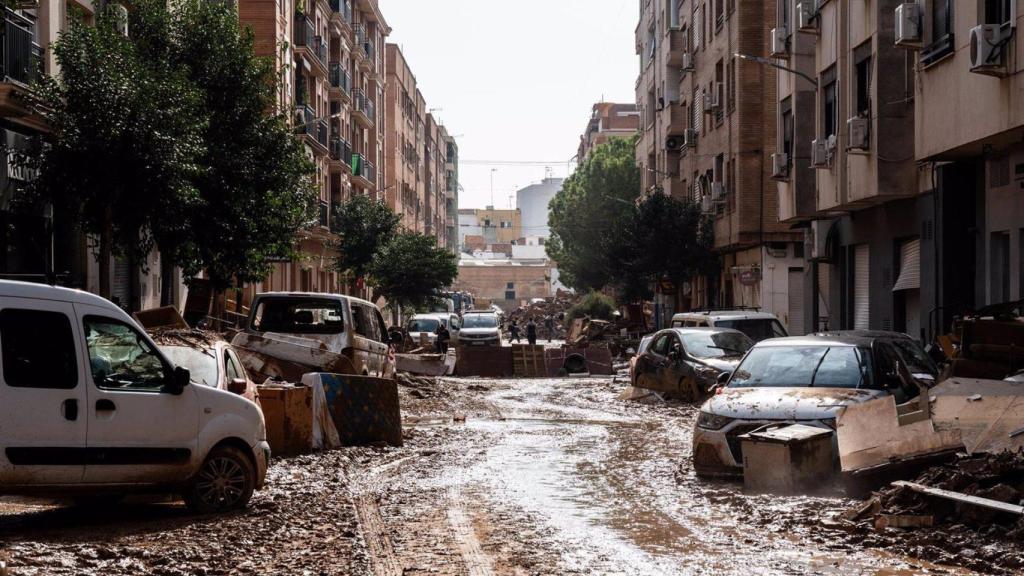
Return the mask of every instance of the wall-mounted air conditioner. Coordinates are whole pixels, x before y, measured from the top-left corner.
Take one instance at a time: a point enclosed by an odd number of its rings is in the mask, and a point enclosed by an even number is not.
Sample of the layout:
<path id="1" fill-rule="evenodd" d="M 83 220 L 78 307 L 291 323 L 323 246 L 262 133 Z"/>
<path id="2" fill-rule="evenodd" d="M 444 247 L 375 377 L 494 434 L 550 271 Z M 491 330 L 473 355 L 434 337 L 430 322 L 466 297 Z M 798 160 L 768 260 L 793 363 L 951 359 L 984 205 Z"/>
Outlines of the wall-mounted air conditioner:
<path id="1" fill-rule="evenodd" d="M 905 3 L 896 7 L 895 12 L 895 45 L 901 47 L 913 49 L 919 49 L 922 45 L 922 6 L 918 3 Z"/>
<path id="2" fill-rule="evenodd" d="M 796 20 L 799 31 L 807 33 L 817 33 L 817 11 L 816 0 L 808 0 L 796 3 Z"/>
<path id="3" fill-rule="evenodd" d="M 775 179 L 786 179 L 789 175 L 789 155 L 785 153 L 776 153 L 771 155 L 772 163 L 772 177 Z"/>
<path id="4" fill-rule="evenodd" d="M 848 137 L 847 150 L 868 150 L 870 146 L 870 119 L 862 117 L 855 117 L 849 119 L 847 123 L 848 127 Z"/>
<path id="5" fill-rule="evenodd" d="M 696 147 L 697 143 L 698 134 L 696 130 L 692 128 L 689 128 L 684 131 L 683 138 L 684 146 L 688 148 L 692 148 Z"/>
<path id="6" fill-rule="evenodd" d="M 811 144 L 812 152 L 812 167 L 817 168 L 827 168 L 829 164 L 829 154 L 828 143 L 826 139 L 814 139 Z"/>
<path id="7" fill-rule="evenodd" d="M 974 27 L 970 31 L 970 42 L 971 72 L 987 75 L 1002 76 L 1006 74 L 1005 63 L 1005 53 L 1007 46 L 1008 36 L 1012 34 L 1012 28 L 1008 28 L 1005 36 L 1002 25 L 995 24 L 986 24 Z"/>
<path id="8" fill-rule="evenodd" d="M 771 30 L 771 56 L 775 58 L 784 59 L 789 59 L 788 38 L 788 31 L 786 27 L 778 27 Z"/>
<path id="9" fill-rule="evenodd" d="M 695 70 L 695 65 L 694 54 L 691 52 L 685 52 L 682 56 L 682 70 L 684 73 L 691 72 Z"/>

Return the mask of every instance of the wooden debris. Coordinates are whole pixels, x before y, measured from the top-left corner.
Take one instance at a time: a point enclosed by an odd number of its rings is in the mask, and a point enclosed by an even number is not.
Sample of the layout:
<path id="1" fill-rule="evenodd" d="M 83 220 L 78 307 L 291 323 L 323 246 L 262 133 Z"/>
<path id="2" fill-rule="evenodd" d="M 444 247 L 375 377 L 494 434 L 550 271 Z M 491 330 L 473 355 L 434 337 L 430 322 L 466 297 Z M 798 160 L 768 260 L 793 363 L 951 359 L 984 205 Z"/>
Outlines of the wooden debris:
<path id="1" fill-rule="evenodd" d="M 893 483 L 894 486 L 903 487 L 922 494 L 951 500 L 962 503 L 985 508 L 1002 512 L 1024 516 L 1024 506 L 1020 506 L 986 498 L 968 495 L 953 491 L 945 490 L 911 482 L 903 481 L 898 481 Z"/>

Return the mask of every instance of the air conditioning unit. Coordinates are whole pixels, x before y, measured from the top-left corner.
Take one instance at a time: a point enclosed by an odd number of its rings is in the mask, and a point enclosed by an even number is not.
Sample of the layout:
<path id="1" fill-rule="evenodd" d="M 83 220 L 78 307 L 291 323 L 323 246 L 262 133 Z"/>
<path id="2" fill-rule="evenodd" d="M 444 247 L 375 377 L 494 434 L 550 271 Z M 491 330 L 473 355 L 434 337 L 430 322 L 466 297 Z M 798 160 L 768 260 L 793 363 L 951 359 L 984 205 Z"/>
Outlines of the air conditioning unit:
<path id="1" fill-rule="evenodd" d="M 713 201 L 722 201 L 725 197 L 725 193 L 724 184 L 720 182 L 713 182 L 711 185 L 711 196 Z"/>
<path id="2" fill-rule="evenodd" d="M 714 204 L 710 195 L 703 195 L 701 198 L 701 207 L 702 213 L 706 214 L 710 214 L 714 212 Z"/>
<path id="3" fill-rule="evenodd" d="M 788 31 L 786 27 L 779 27 L 771 29 L 771 56 L 775 58 L 785 59 L 789 59 L 788 40 Z"/>
<path id="4" fill-rule="evenodd" d="M 849 119 L 847 123 L 848 127 L 848 137 L 847 150 L 868 150 L 870 146 L 870 119 L 862 117 L 855 117 Z"/>
<path id="5" fill-rule="evenodd" d="M 970 42 L 971 72 L 988 75 L 1000 76 L 1005 73 L 1004 58 L 1005 39 L 1001 30 L 1001 26 L 997 24 L 987 24 L 974 27 L 970 31 Z"/>
<path id="6" fill-rule="evenodd" d="M 665 146 L 666 150 L 671 151 L 679 151 L 683 149 L 685 145 L 685 137 L 678 135 L 671 135 L 666 138 L 665 142 Z"/>
<path id="7" fill-rule="evenodd" d="M 818 15 L 816 3 L 816 0 L 809 0 L 796 3 L 796 20 L 799 31 L 807 33 L 817 33 L 817 28 L 816 20 Z"/>
<path id="8" fill-rule="evenodd" d="M 789 175 L 789 155 L 785 153 L 776 153 L 771 155 L 772 161 L 772 177 L 776 179 L 786 179 Z"/>
<path id="9" fill-rule="evenodd" d="M 685 52 L 682 56 L 682 71 L 685 73 L 694 71 L 695 67 L 694 56 L 692 52 Z"/>
<path id="10" fill-rule="evenodd" d="M 898 6 L 895 10 L 895 45 L 901 47 L 915 49 L 921 48 L 922 44 L 922 6 L 918 3 L 905 3 Z"/>
<path id="11" fill-rule="evenodd" d="M 827 168 L 829 163 L 829 154 L 828 143 L 826 139 L 814 139 L 811 144 L 812 150 L 812 166 L 816 168 Z"/>
<path id="12" fill-rule="evenodd" d="M 684 131 L 683 137 L 684 147 L 691 148 L 696 147 L 697 143 L 698 134 L 696 130 L 691 128 L 689 128 Z"/>

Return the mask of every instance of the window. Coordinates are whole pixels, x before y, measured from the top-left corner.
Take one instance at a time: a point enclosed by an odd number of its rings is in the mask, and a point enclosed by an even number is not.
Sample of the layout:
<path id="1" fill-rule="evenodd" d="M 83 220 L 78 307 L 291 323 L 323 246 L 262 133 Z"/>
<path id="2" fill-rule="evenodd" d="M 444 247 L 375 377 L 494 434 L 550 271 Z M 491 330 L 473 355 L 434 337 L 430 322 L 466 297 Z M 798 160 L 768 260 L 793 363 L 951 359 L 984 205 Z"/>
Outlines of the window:
<path id="1" fill-rule="evenodd" d="M 694 6 L 692 21 L 692 35 L 693 43 L 692 52 L 695 52 L 704 45 L 704 28 L 703 7 L 699 5 Z"/>
<path id="2" fill-rule="evenodd" d="M 853 89 L 856 116 L 867 118 L 871 118 L 871 80 L 872 74 L 871 39 L 854 50 Z"/>
<path id="3" fill-rule="evenodd" d="M 259 302 L 252 324 L 252 329 L 256 331 L 301 334 L 335 334 L 343 332 L 344 326 L 342 302 L 335 300 L 300 298 L 263 298 Z"/>
<path id="4" fill-rule="evenodd" d="M 651 347 L 651 351 L 656 354 L 664 356 L 667 355 L 669 349 L 670 335 L 668 334 L 664 334 L 657 338 Z"/>
<path id="5" fill-rule="evenodd" d="M 354 331 L 361 336 L 376 341 L 380 341 L 380 336 L 376 318 L 375 318 L 371 309 L 364 305 L 352 303 L 352 310 Z"/>
<path id="6" fill-rule="evenodd" d="M 715 22 L 716 30 L 720 29 L 724 23 L 725 19 L 725 15 L 724 0 L 714 0 Z"/>
<path id="7" fill-rule="evenodd" d="M 0 351 L 2 351 L 3 377 L 8 386 L 25 388 L 74 389 L 78 383 L 78 363 L 75 344 L 75 339 L 70 321 L 65 314 L 57 312 L 8 308 L 0 311 Z"/>
<path id="8" fill-rule="evenodd" d="M 715 71 L 715 82 L 711 86 L 713 98 L 718 100 L 718 106 L 715 111 L 715 125 L 722 125 L 724 117 L 725 102 L 723 101 L 725 96 L 723 88 L 725 80 L 725 65 L 723 60 L 719 60 L 716 64 Z"/>
<path id="9" fill-rule="evenodd" d="M 669 29 L 679 29 L 680 23 L 679 0 L 665 0 L 667 5 L 667 9 L 669 16 L 667 22 Z"/>
<path id="10" fill-rule="evenodd" d="M 152 345 L 141 336 L 134 328 L 118 320 L 94 316 L 86 316 L 84 322 L 91 372 L 94 384 L 100 389 L 128 391 L 160 391 L 166 383 L 167 368 Z"/>
<path id="11" fill-rule="evenodd" d="M 234 352 L 227 350 L 225 356 L 225 365 L 227 381 L 230 382 L 237 379 L 245 379 L 245 375 L 240 362 L 235 356 Z"/>
<path id="12" fill-rule="evenodd" d="M 794 119 L 792 109 L 792 97 L 786 97 L 780 104 L 780 125 L 779 129 L 780 141 L 779 143 L 781 152 L 787 155 L 787 162 L 790 166 L 793 161 L 794 125 Z"/>
<path id="13" fill-rule="evenodd" d="M 726 95 L 727 103 L 726 101 L 727 112 L 731 114 L 735 110 L 736 104 L 736 85 L 737 81 L 735 60 L 734 58 L 727 61 L 726 82 Z"/>
<path id="14" fill-rule="evenodd" d="M 790 0 L 779 0 L 778 5 L 778 26 L 787 30 L 787 34 L 791 34 L 790 17 Z"/>
<path id="15" fill-rule="evenodd" d="M 827 138 L 836 136 L 837 132 L 837 122 L 838 106 L 837 97 L 836 74 L 835 65 L 822 74 L 822 100 L 821 121 L 822 137 Z"/>
<path id="16" fill-rule="evenodd" d="M 1009 22 L 1013 19 L 1012 8 L 1012 4 L 1013 0 L 983 0 L 982 3 L 983 14 L 981 15 L 983 23 L 988 24 L 1003 24 Z"/>
<path id="17" fill-rule="evenodd" d="M 1010 300 L 1010 235 L 1008 231 L 991 232 L 990 243 L 990 253 L 991 271 L 989 304 L 997 304 L 1006 302 Z"/>
<path id="18" fill-rule="evenodd" d="M 513 290 L 507 290 L 505 293 L 505 300 L 512 301 L 516 300 L 516 292 Z"/>
<path id="19" fill-rule="evenodd" d="M 934 0 L 929 2 L 931 22 L 931 41 L 927 48 L 922 52 L 921 59 L 922 64 L 926 66 L 939 60 L 954 51 L 953 24 L 953 12 L 954 0 Z"/>

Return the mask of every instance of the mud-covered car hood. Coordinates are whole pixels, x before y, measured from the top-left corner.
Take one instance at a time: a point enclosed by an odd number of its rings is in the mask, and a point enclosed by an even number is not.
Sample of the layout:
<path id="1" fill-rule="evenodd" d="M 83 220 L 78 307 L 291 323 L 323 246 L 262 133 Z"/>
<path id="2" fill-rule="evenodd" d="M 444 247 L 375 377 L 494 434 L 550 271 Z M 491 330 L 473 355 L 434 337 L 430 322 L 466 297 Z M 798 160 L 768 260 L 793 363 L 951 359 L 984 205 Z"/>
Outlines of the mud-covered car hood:
<path id="1" fill-rule="evenodd" d="M 837 388 L 797 388 L 763 387 L 761 388 L 726 388 L 723 392 L 712 397 L 702 406 L 702 411 L 717 415 L 740 419 L 795 420 L 818 420 L 835 418 L 837 411 L 844 406 L 866 402 L 889 394 L 884 391 L 876 390 Z"/>

